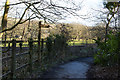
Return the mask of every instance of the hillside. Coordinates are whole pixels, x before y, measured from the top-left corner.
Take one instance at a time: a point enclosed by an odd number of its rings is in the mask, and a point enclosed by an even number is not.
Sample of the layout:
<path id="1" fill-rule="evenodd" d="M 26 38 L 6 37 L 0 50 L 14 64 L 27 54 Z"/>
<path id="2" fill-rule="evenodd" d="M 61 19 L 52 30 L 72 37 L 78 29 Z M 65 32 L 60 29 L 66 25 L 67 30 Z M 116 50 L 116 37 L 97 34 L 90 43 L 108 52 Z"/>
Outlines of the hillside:
<path id="1" fill-rule="evenodd" d="M 34 37 L 32 38 L 37 39 L 38 31 L 38 26 L 39 28 L 38 23 L 40 22 L 36 20 L 32 20 L 31 19 L 30 24 L 29 26 L 29 21 L 27 21 L 27 22 L 23 24 L 19 24 L 17 27 L 10 31 L 7 31 L 7 38 L 11 39 L 12 38 L 22 39 L 26 40 L 31 37 Z M 73 38 L 78 39 L 91 38 L 90 33 L 90 31 L 89 30 L 93 27 L 88 27 L 78 23 L 68 23 L 70 24 L 66 24 L 64 25 L 69 26 L 69 29 L 72 29 L 71 36 L 72 34 Z M 49 25 L 52 27 L 48 28 L 42 28 L 41 33 L 42 31 L 41 36 L 42 38 L 46 38 L 49 34 L 55 34 L 59 33 L 60 27 L 62 25 L 58 24 L 54 25 L 55 24 L 46 24 L 45 26 Z M 8 22 L 7 26 L 8 28 L 12 27 L 18 19 L 17 18 L 15 22 L 15 19 L 13 18 L 8 18 Z M 1 20 L 2 20 L 1 16 L 0 19 Z M 1 21 L 0 20 L 0 23 L 1 25 Z"/>

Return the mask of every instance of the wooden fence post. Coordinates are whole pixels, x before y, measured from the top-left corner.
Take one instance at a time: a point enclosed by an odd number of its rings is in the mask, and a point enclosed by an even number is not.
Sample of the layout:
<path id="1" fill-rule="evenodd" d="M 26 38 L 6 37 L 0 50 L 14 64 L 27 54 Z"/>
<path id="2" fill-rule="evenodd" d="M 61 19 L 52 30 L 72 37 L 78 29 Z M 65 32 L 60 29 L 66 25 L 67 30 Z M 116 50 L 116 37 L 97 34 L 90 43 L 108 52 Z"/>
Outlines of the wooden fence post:
<path id="1" fill-rule="evenodd" d="M 32 60 L 33 48 L 33 40 L 31 38 L 29 41 L 29 69 L 31 75 L 32 73 Z"/>
<path id="2" fill-rule="evenodd" d="M 10 48 L 10 41 L 8 44 L 8 48 Z"/>
<path id="3" fill-rule="evenodd" d="M 42 39 L 41 46 L 41 54 L 43 51 L 44 43 L 44 39 Z"/>
<path id="4" fill-rule="evenodd" d="M 15 65 L 16 60 L 15 62 L 16 50 L 16 40 L 14 38 L 12 41 L 12 56 L 11 60 L 12 58 L 11 63 L 11 78 L 14 78 L 15 76 L 16 64 Z"/>
<path id="5" fill-rule="evenodd" d="M 20 48 L 20 52 L 22 52 L 22 42 L 19 43 Z"/>
<path id="6" fill-rule="evenodd" d="M 39 26 L 38 39 L 38 61 L 40 61 L 41 57 L 40 46 L 41 34 L 41 21 L 39 22 Z"/>

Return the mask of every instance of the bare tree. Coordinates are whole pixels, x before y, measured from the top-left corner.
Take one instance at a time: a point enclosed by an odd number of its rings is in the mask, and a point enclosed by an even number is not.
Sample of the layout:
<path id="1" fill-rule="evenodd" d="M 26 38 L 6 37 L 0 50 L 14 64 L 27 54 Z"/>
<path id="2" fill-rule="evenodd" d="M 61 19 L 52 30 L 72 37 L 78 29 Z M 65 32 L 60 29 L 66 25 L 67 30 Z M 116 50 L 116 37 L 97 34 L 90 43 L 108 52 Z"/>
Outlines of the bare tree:
<path id="1" fill-rule="evenodd" d="M 105 6 L 109 11 L 108 15 L 107 13 L 107 19 L 106 30 L 105 43 L 106 41 L 107 38 L 109 25 L 113 17 L 115 20 L 115 14 L 117 14 L 119 9 L 119 3 L 117 2 L 109 2 L 105 4 Z M 116 23 L 116 20 L 115 21 Z"/>
<path id="2" fill-rule="evenodd" d="M 75 3 L 74 0 L 68 1 L 70 0 L 40 0 L 30 1 L 32 0 L 27 1 L 23 0 L 20 0 L 16 3 L 6 5 L 7 7 L 10 6 L 10 8 L 13 8 L 9 11 L 13 11 L 11 10 L 14 9 L 17 5 L 18 7 L 18 9 L 21 5 L 25 7 L 25 8 L 20 9 L 22 10 L 24 9 L 23 13 L 21 14 L 21 10 L 19 13 L 22 15 L 21 16 L 19 20 L 16 23 L 16 24 L 9 28 L 2 29 L 2 31 L 0 31 L 0 33 L 7 31 L 9 31 L 15 28 L 17 25 L 22 24 L 31 19 L 39 18 L 37 19 L 42 20 L 44 20 L 46 22 L 55 22 L 61 19 L 64 19 L 67 15 L 71 15 L 80 17 L 81 16 L 77 14 L 76 11 L 80 10 L 80 5 L 82 1 Z M 26 19 L 24 18 L 28 9 L 30 10 L 30 16 Z M 78 3 L 80 4 L 77 4 Z"/>
<path id="3" fill-rule="evenodd" d="M 97 10 L 93 9 L 98 12 L 99 12 L 99 17 L 96 17 L 97 21 L 99 21 L 99 23 L 104 22 L 106 24 L 105 29 L 106 30 L 105 33 L 105 43 L 107 38 L 108 32 L 110 27 L 115 27 L 113 28 L 117 30 L 117 28 L 118 26 L 116 25 L 120 23 L 117 23 L 117 18 L 118 18 L 117 14 L 119 9 L 119 2 L 106 2 L 106 0 L 105 1 L 104 3 L 103 1 L 104 7 L 102 10 Z"/>
<path id="4" fill-rule="evenodd" d="M 9 0 L 6 0 L 5 7 L 2 20 L 1 27 L 2 25 L 2 30 L 5 30 L 5 28 L 7 28 L 7 19 L 9 8 L 8 4 L 9 6 Z M 4 36 L 5 34 L 5 42 L 7 38 L 7 34 L 6 31 L 5 31 Z M 1 37 L 3 35 L 2 33 Z M 6 47 L 6 42 L 5 45 Z"/>

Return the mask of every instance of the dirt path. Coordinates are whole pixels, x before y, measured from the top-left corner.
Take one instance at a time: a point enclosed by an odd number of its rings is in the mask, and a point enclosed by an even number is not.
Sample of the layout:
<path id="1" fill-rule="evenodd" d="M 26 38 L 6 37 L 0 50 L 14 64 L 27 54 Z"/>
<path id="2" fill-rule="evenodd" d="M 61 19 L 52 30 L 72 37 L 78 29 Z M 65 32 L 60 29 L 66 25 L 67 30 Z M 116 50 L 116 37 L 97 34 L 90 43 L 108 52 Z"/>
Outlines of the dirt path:
<path id="1" fill-rule="evenodd" d="M 63 64 L 56 67 L 55 67 L 48 72 L 47 72 L 40 78 L 57 78 L 55 79 L 60 78 L 86 78 L 86 73 L 90 67 L 90 64 L 93 63 L 93 58 L 91 57 L 87 57 L 85 58 L 81 58 L 77 59 L 74 61 Z"/>

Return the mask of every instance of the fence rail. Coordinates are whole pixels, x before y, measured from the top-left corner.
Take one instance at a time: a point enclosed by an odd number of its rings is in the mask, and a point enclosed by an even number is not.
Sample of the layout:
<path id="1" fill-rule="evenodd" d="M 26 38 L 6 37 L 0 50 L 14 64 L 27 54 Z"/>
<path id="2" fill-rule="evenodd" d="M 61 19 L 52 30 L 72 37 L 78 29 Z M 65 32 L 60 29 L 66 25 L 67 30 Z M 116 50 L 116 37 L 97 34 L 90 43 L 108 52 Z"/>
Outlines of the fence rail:
<path id="1" fill-rule="evenodd" d="M 38 59 L 34 60 L 32 59 L 33 51 L 33 44 L 34 42 L 38 42 L 40 41 L 35 41 L 31 40 L 28 41 L 29 44 L 28 43 L 29 47 L 28 46 L 29 50 L 24 52 L 18 53 L 20 54 L 16 53 L 16 43 L 20 43 L 27 42 L 27 41 L 17 41 L 14 39 L 11 41 L 0 41 L 3 43 L 12 43 L 11 50 L 12 48 L 10 55 L 11 53 L 11 56 L 3 57 L 2 56 L 2 61 L 6 61 L 11 59 L 11 62 L 10 67 L 11 67 L 9 71 L 5 71 L 7 72 L 3 74 L 2 77 L 4 78 L 8 76 L 9 74 L 10 76 L 10 78 L 14 78 L 16 73 L 15 72 L 21 69 L 27 67 L 25 66 L 29 66 L 29 72 L 32 73 L 33 62 L 34 64 L 37 60 L 38 62 L 38 60 L 40 56 L 36 56 L 38 57 Z M 25 55 L 28 55 L 29 57 L 28 63 L 22 65 L 18 67 L 16 67 L 16 60 L 19 56 L 20 57 Z M 43 39 L 39 42 L 41 43 L 37 45 L 41 46 L 43 48 L 44 45 L 43 45 L 45 41 Z M 41 51 L 39 48 L 37 49 L 40 51 Z M 22 46 L 19 47 L 22 48 Z M 40 52 L 37 53 L 40 54 Z"/>
<path id="2" fill-rule="evenodd" d="M 18 40 L 20 41 L 16 41 L 14 38 L 12 41 L 8 41 L 4 42 L 6 41 L 0 41 L 3 43 L 9 43 L 10 44 L 11 42 L 12 46 L 7 46 L 10 47 L 11 47 L 10 54 L 12 55 L 5 57 L 4 58 L 3 56 L 2 61 L 6 61 L 11 60 L 10 69 L 3 74 L 2 77 L 4 78 L 8 76 L 9 74 L 10 76 L 10 78 L 14 78 L 16 74 L 16 71 L 20 70 L 27 67 L 28 66 L 30 74 L 32 73 L 32 67 L 35 67 L 33 65 L 37 60 L 39 64 L 41 61 L 41 53 L 43 52 L 44 44 L 45 43 L 47 42 L 43 39 L 41 39 L 34 41 L 35 40 L 23 41 Z M 28 61 L 27 62 L 22 64 L 23 65 L 17 65 L 17 63 L 16 62 L 19 57 L 22 57 L 22 59 L 24 55 L 25 57 L 27 54 Z M 22 45 L 19 45 L 19 47 L 16 46 L 17 43 L 21 44 L 25 42 L 28 42 L 28 51 L 27 51 L 22 52 L 21 48 L 22 50 Z M 39 46 L 37 48 L 37 53 L 33 52 L 34 48 L 33 45 L 35 42 L 39 43 L 35 45 Z M 35 53 L 37 58 L 33 59 L 33 56 Z M 18 48 L 20 48 L 20 52 L 18 54 L 17 49 Z M 75 42 L 74 40 L 73 47 L 75 43 Z M 87 45 L 87 40 L 86 43 Z M 40 40 L 42 41 L 39 41 Z"/>

